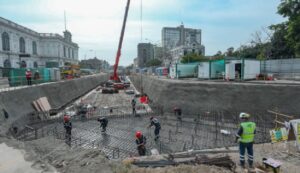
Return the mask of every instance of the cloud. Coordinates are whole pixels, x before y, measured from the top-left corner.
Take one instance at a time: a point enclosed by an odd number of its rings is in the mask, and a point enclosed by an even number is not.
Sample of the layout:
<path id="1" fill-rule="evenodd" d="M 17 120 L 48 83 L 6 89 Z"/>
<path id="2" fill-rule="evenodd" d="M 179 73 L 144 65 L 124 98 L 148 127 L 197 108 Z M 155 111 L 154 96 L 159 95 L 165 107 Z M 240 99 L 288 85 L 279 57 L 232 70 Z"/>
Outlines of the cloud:
<path id="1" fill-rule="evenodd" d="M 206 53 L 210 55 L 220 50 L 224 51 L 231 46 L 237 47 L 241 44 L 246 43 L 251 38 L 251 34 L 258 30 L 263 26 L 267 26 L 273 23 L 278 23 L 285 20 L 276 14 L 277 6 L 281 0 L 208 0 L 190 0 L 186 1 L 180 0 L 143 0 L 143 42 L 149 42 L 159 43 L 161 39 L 161 29 L 165 26 L 171 26 L 176 27 L 182 22 L 188 27 L 198 28 L 202 29 L 202 34 L 203 42 L 206 48 Z M 33 29 L 38 32 L 46 32 L 61 33 L 64 29 L 64 10 L 67 14 L 67 29 L 71 31 L 73 35 L 73 41 L 79 44 L 80 48 L 79 55 L 82 60 L 85 57 L 90 58 L 96 54 L 99 58 L 103 58 L 113 64 L 117 49 L 120 35 L 126 0 L 29 0 L 16 0 L 12 1 L 0 0 L 0 10 L 2 16 L 25 26 Z M 141 28 L 140 17 L 140 6 L 141 0 L 131 0 L 127 26 L 126 28 L 120 64 L 127 65 L 133 62 L 133 58 L 137 57 L 137 45 L 140 41 L 140 32 Z"/>

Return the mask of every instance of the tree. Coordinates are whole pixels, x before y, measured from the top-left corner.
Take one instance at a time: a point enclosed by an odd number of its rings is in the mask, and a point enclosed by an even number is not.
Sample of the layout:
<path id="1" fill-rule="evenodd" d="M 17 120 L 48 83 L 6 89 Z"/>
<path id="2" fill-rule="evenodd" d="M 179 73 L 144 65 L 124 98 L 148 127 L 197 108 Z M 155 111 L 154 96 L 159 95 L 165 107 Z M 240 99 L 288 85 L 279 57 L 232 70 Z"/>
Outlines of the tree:
<path id="1" fill-rule="evenodd" d="M 233 56 L 234 48 L 235 47 L 229 47 L 227 50 L 226 55 L 229 56 Z"/>
<path id="2" fill-rule="evenodd" d="M 282 15 L 283 17 L 287 17 L 288 18 L 287 27 L 287 32 L 286 36 L 285 36 L 287 40 L 289 45 L 294 49 L 296 56 L 300 56 L 300 4 L 299 0 L 282 0 L 280 5 L 278 7 L 278 13 Z"/>
<path id="3" fill-rule="evenodd" d="M 181 62 L 182 63 L 190 63 L 197 62 L 205 60 L 205 57 L 201 55 L 194 53 L 190 53 L 186 54 L 186 55 L 182 57 Z"/>
<path id="4" fill-rule="evenodd" d="M 158 59 L 152 59 L 146 63 L 147 68 L 148 67 L 155 66 L 160 66 L 162 63 L 163 62 Z"/>
<path id="5" fill-rule="evenodd" d="M 283 58 L 287 58 L 294 57 L 294 48 L 289 44 L 287 39 L 286 36 L 288 34 L 287 27 L 287 23 L 280 23 L 282 24 L 272 25 L 269 28 L 274 31 L 273 36 L 272 34 L 270 45 L 271 43 L 271 51 L 270 56 L 273 58 L 271 59 Z"/>

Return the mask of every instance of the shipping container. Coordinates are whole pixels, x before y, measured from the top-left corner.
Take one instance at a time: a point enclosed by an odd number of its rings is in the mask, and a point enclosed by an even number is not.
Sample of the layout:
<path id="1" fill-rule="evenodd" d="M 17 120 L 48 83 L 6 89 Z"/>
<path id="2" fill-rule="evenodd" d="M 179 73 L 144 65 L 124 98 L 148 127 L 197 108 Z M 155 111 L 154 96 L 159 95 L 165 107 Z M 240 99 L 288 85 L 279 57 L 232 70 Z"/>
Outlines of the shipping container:
<path id="1" fill-rule="evenodd" d="M 169 72 L 169 69 L 166 67 L 159 67 L 155 69 L 156 75 L 159 76 L 168 76 Z"/>
<path id="2" fill-rule="evenodd" d="M 190 78 L 197 77 L 198 75 L 198 64 L 200 63 L 191 63 L 187 64 L 175 64 L 170 66 L 170 77 L 173 78 Z"/>
<path id="3" fill-rule="evenodd" d="M 198 68 L 198 78 L 203 79 L 223 79 L 225 74 L 225 61 L 223 60 L 210 60 L 212 61 L 201 62 L 199 63 Z"/>
<path id="4" fill-rule="evenodd" d="M 260 61 L 252 59 L 229 59 L 231 60 L 226 60 L 225 67 L 225 73 L 226 79 L 232 80 L 237 79 L 245 80 L 256 79 L 256 76 L 260 74 Z"/>

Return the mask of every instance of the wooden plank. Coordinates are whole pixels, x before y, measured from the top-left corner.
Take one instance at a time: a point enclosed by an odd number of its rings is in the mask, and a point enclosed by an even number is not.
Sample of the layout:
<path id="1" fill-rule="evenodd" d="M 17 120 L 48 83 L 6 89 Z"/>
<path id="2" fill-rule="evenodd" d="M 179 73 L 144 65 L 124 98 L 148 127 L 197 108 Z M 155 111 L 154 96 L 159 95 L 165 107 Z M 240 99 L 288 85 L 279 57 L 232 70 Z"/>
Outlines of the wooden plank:
<path id="1" fill-rule="evenodd" d="M 37 102 L 35 101 L 32 102 L 34 108 L 35 108 L 36 111 L 40 112 L 41 110 Z"/>
<path id="2" fill-rule="evenodd" d="M 45 112 L 45 109 L 42 102 L 40 98 L 37 100 L 37 102 L 42 112 Z"/>
<path id="3" fill-rule="evenodd" d="M 40 98 L 40 99 L 43 105 L 45 111 L 49 111 L 51 108 L 51 107 L 48 101 L 47 97 L 44 97 Z"/>
<path id="4" fill-rule="evenodd" d="M 284 125 L 286 124 L 283 122 L 277 121 L 279 120 L 275 120 L 273 121 L 279 124 Z"/>
<path id="5" fill-rule="evenodd" d="M 292 119 L 295 117 L 293 116 L 291 116 L 280 113 L 274 111 L 268 110 L 269 113 L 277 114 L 278 115 L 286 117 Z"/>

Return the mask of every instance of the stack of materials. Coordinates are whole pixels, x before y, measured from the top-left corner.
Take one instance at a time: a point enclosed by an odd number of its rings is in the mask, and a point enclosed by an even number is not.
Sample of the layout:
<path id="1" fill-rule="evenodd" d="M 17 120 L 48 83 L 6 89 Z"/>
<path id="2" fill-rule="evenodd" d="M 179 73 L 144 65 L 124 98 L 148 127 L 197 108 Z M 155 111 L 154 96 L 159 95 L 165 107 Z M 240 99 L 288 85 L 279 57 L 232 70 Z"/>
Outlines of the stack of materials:
<path id="1" fill-rule="evenodd" d="M 49 113 L 49 112 L 51 109 L 51 105 L 50 105 L 48 100 L 47 97 L 42 97 L 32 102 L 33 106 L 37 112 L 48 113 Z M 39 117 L 42 119 L 44 119 L 44 117 Z M 46 115 L 45 113 L 44 115 Z"/>
<path id="2" fill-rule="evenodd" d="M 224 153 L 238 152 L 235 150 L 218 150 L 214 151 L 212 150 L 210 151 L 200 151 L 184 152 L 166 155 L 155 155 L 143 157 L 136 158 L 132 158 L 125 160 L 124 159 L 124 163 L 130 163 L 139 167 L 157 167 L 176 166 L 182 164 L 186 164 L 190 165 L 201 164 L 212 165 L 220 167 L 223 167 L 231 170 L 235 170 L 236 165 L 228 155 L 224 155 Z"/>

